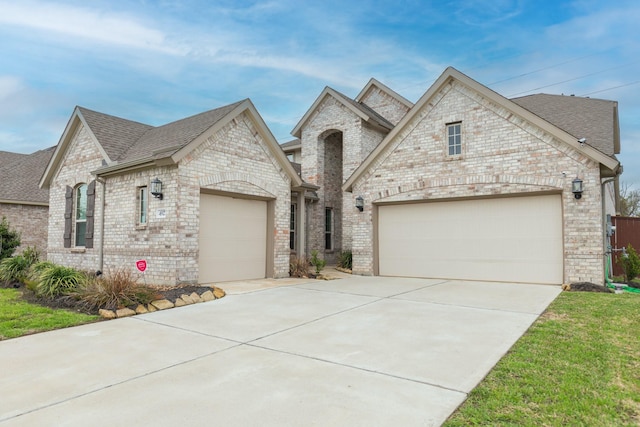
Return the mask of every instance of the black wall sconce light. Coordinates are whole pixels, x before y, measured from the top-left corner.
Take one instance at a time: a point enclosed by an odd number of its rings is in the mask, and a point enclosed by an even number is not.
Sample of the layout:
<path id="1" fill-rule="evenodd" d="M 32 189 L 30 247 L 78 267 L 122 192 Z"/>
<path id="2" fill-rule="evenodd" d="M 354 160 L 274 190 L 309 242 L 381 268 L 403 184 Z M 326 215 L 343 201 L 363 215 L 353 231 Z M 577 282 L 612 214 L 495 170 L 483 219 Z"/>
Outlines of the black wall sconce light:
<path id="1" fill-rule="evenodd" d="M 572 191 L 576 199 L 580 199 L 582 197 L 583 189 L 583 181 L 577 177 L 572 181 Z"/>
<path id="2" fill-rule="evenodd" d="M 156 198 L 158 198 L 163 201 L 162 185 L 162 181 L 160 181 L 156 176 L 151 182 L 151 186 L 150 191 L 152 195 Z"/>
<path id="3" fill-rule="evenodd" d="M 355 207 L 361 212 L 363 211 L 364 205 L 364 200 L 362 196 L 357 196 L 355 200 Z"/>

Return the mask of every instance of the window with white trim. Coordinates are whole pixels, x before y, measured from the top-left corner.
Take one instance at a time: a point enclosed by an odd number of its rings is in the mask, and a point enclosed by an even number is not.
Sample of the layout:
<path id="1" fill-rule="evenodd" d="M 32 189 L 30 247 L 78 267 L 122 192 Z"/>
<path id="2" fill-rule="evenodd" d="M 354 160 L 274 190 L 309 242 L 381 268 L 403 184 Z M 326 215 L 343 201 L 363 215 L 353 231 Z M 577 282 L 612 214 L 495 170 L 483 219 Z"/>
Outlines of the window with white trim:
<path id="1" fill-rule="evenodd" d="M 138 187 L 137 196 L 138 218 L 138 225 L 143 226 L 147 224 L 148 214 L 148 190 L 147 186 Z"/>
<path id="2" fill-rule="evenodd" d="M 448 155 L 451 156 L 460 155 L 462 150 L 461 149 L 462 145 L 461 136 L 461 122 L 447 124 L 448 148 Z"/>
<path id="3" fill-rule="evenodd" d="M 84 183 L 77 186 L 75 190 L 74 219 L 75 218 L 74 228 L 75 236 L 75 247 L 84 247 L 86 242 L 85 237 L 86 237 L 87 215 L 87 184 Z"/>

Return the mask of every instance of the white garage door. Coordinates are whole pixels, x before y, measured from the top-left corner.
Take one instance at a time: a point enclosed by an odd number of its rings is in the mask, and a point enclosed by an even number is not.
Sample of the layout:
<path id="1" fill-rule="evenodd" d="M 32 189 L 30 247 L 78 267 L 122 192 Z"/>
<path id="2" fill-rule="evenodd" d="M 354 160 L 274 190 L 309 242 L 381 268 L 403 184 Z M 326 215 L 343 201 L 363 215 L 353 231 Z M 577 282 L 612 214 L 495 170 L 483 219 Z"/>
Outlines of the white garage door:
<path id="1" fill-rule="evenodd" d="M 539 283 L 562 284 L 563 271 L 562 215 L 560 195 L 534 196 L 379 206 L 378 214 L 379 275 Z"/>
<path id="2" fill-rule="evenodd" d="M 199 282 L 204 283 L 261 278 L 265 278 L 266 266 L 267 226 L 267 202 L 206 194 L 201 194 L 200 199 L 199 267 Z"/>

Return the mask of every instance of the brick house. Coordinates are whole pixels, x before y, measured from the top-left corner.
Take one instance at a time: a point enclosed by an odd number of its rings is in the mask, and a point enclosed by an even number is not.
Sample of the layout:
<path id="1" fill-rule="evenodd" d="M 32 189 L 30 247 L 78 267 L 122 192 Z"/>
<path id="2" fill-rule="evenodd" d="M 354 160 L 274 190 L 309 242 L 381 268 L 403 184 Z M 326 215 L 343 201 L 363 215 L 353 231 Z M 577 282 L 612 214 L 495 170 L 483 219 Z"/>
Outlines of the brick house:
<path id="1" fill-rule="evenodd" d="M 108 271 L 124 267 L 134 270 L 135 262 L 141 258 L 147 261 L 146 281 L 154 284 L 205 283 L 230 280 L 288 276 L 290 203 L 292 189 L 304 192 L 304 184 L 266 126 L 249 99 L 161 126 L 155 127 L 76 107 L 42 176 L 40 186 L 49 192 L 48 260 L 90 271 Z"/>
<path id="2" fill-rule="evenodd" d="M 616 211 L 620 144 L 616 102 L 570 96 L 534 95 L 509 100 L 449 67 L 415 104 L 373 78 L 353 100 L 327 86 L 293 129 L 294 140 L 279 146 L 249 99 L 161 126 L 155 127 L 76 107 L 39 183 L 49 194 L 48 260 L 88 270 L 108 270 L 133 265 L 139 258 L 148 260 L 147 281 L 158 284 L 195 283 L 287 276 L 290 255 L 306 256 L 314 249 L 332 263 L 341 250 L 352 250 L 355 274 L 544 283 L 604 281 L 605 216 Z"/>
<path id="3" fill-rule="evenodd" d="M 16 254 L 28 247 L 35 247 L 43 257 L 46 256 L 47 242 L 48 206 L 49 200 L 48 191 L 37 186 L 41 174 L 52 155 L 55 147 L 51 147 L 31 154 L 23 154 L 0 151 L 0 219 L 5 216 L 11 227 L 19 231 L 21 238 L 21 245 L 17 248 Z"/>
<path id="4" fill-rule="evenodd" d="M 454 69 L 449 67 L 414 105 L 373 78 L 353 100 L 327 86 L 292 131 L 295 140 L 283 145 L 284 152 L 299 165 L 303 181 L 319 186 L 311 198 L 300 193 L 292 199 L 291 229 L 298 235 L 289 242 L 296 255 L 318 248 L 331 263 L 341 249 L 353 251 L 353 269 L 356 274 L 548 283 L 584 281 L 604 282 L 604 215 L 616 213 L 618 176 L 623 170 L 615 156 L 620 150 L 617 102 L 569 96 L 535 95 L 509 100 Z M 581 184 L 582 192 L 574 194 L 572 186 Z"/>

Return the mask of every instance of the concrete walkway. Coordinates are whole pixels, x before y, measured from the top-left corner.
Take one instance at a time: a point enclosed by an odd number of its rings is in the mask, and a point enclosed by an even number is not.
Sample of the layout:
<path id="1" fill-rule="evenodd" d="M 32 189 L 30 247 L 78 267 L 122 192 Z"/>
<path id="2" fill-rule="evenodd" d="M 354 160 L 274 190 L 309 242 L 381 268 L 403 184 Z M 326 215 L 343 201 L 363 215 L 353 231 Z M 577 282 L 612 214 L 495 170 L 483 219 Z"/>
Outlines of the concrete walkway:
<path id="1" fill-rule="evenodd" d="M 85 426 L 142 425 L 165 426 L 438 426 L 447 418 L 561 291 L 555 286 L 353 276 L 331 281 L 283 280 L 221 284 L 229 295 L 213 302 L 66 329 L 0 342 L 0 426 Z"/>

